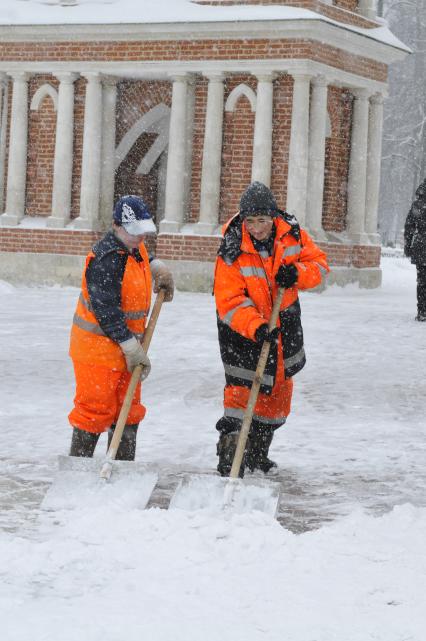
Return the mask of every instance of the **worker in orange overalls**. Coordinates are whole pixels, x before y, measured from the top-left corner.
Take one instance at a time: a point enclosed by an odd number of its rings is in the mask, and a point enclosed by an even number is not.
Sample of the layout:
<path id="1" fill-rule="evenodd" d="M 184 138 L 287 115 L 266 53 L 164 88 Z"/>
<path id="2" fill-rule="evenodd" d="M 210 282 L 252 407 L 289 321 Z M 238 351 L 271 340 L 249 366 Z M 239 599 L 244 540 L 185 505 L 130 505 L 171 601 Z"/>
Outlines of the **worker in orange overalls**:
<path id="1" fill-rule="evenodd" d="M 310 289 L 320 285 L 329 270 L 325 255 L 300 226 L 294 216 L 279 210 L 272 192 L 261 182 L 253 182 L 241 196 L 239 212 L 223 227 L 223 237 L 216 262 L 214 288 L 216 304 L 220 352 L 225 371 L 224 414 L 215 426 L 220 433 L 216 451 L 219 457 L 218 470 L 222 476 L 229 476 L 243 417 L 264 340 L 272 343 L 254 412 L 241 471 L 242 477 L 245 467 L 271 474 L 277 471 L 277 466 L 268 456 L 275 429 L 284 424 L 290 411 L 293 385 L 292 377 L 304 367 L 305 357 L 298 290 Z M 280 287 L 285 289 L 277 326 L 269 333 L 268 326 L 274 300 Z"/>
<path id="2" fill-rule="evenodd" d="M 108 430 L 108 446 L 111 441 L 116 422 L 130 379 L 132 370 L 138 365 L 142 366 L 141 381 L 148 376 L 151 366 L 150 361 L 141 344 L 151 301 L 152 279 L 155 293 L 164 288 L 166 301 L 172 301 L 174 288 L 172 275 L 164 263 L 158 259 L 149 257 L 143 241 L 145 235 L 155 233 L 156 228 L 146 205 L 141 198 L 133 195 L 120 198 L 114 208 L 112 229 L 95 245 L 87 257 L 82 279 L 82 284 L 71 331 L 70 354 L 73 361 L 76 383 L 76 393 L 73 408 L 68 417 L 73 429 L 70 456 L 89 457 L 93 455 L 100 434 Z M 135 392 L 116 458 L 120 460 L 134 460 L 138 425 L 145 415 L 146 409 L 141 403 L 141 384 L 139 383 Z"/>

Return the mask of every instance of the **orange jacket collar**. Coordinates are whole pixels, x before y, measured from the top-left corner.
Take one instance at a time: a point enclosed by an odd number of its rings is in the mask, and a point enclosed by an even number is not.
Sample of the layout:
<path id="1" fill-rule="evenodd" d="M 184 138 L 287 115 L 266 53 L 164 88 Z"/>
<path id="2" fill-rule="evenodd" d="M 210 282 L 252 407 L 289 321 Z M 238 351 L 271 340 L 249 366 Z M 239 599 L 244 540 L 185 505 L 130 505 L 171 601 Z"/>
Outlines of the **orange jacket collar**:
<path id="1" fill-rule="evenodd" d="M 241 250 L 247 253 L 257 253 L 253 245 L 250 235 L 247 230 L 243 222 L 241 225 L 242 229 L 242 233 Z M 276 230 L 276 239 L 279 240 L 291 230 L 291 226 L 284 220 L 278 216 L 273 219 Z M 222 227 L 222 235 L 224 236 L 229 226 L 232 222 L 239 214 L 238 211 L 234 216 L 229 219 Z"/>

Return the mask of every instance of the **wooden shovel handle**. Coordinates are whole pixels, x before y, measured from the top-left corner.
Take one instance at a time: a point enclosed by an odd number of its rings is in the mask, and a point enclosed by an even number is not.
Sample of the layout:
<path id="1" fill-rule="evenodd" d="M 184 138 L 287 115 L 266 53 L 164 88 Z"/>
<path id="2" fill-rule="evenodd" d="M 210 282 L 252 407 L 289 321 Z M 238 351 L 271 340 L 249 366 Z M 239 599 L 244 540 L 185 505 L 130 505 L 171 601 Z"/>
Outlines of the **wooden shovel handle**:
<path id="1" fill-rule="evenodd" d="M 133 371 L 120 412 L 109 448 L 107 454 L 107 459 L 114 460 L 118 449 L 130 409 L 135 390 L 140 378 L 142 366 L 138 364 Z M 161 289 L 157 295 L 144 336 L 142 344 L 143 349 L 147 354 L 151 340 L 160 312 L 164 299 L 165 293 L 165 289 Z"/>
<path id="2" fill-rule="evenodd" d="M 236 449 L 230 474 L 230 478 L 238 478 L 243 457 L 251 424 L 254 410 L 260 388 L 270 349 L 270 342 L 264 341 L 259 358 L 246 409 L 245 410 Z M 275 329 L 285 289 L 280 287 L 274 302 L 268 326 L 269 331 Z"/>

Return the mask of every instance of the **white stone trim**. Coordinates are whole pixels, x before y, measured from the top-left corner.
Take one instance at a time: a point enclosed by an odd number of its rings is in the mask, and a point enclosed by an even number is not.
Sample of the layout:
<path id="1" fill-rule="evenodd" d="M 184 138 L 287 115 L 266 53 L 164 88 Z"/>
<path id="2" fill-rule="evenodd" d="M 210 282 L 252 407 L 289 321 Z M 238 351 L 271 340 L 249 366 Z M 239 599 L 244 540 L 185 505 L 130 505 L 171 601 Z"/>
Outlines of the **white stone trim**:
<path id="1" fill-rule="evenodd" d="M 58 108 L 58 93 L 56 89 L 49 84 L 45 83 L 37 89 L 32 98 L 30 105 L 30 110 L 37 111 L 41 103 L 46 96 L 50 96 L 52 100 L 55 112 Z"/>
<path id="2" fill-rule="evenodd" d="M 291 126 L 288 162 L 287 197 L 286 210 L 296 216 L 301 226 L 305 226 L 307 192 L 309 120 L 310 81 L 312 76 L 304 74 L 293 74 L 294 81 L 293 92 Z"/>
<path id="3" fill-rule="evenodd" d="M 367 90 L 357 90 L 353 92 L 354 96 L 352 115 L 352 126 L 347 197 L 347 231 L 352 241 L 357 244 L 368 244 L 368 238 L 365 232 L 366 183 L 367 173 L 368 120 L 369 116 L 369 96 Z"/>
<path id="4" fill-rule="evenodd" d="M 114 203 L 115 179 L 115 156 L 116 122 L 117 84 L 118 78 L 109 76 L 102 79 L 102 132 L 100 194 L 99 215 L 100 222 L 103 229 L 107 229 L 111 224 L 112 215 Z"/>
<path id="5" fill-rule="evenodd" d="M 208 85 L 202 165 L 200 196 L 200 213 L 198 227 L 200 233 L 211 233 L 218 223 L 220 191 L 221 162 L 224 104 L 224 74 L 219 74 L 208 75 Z"/>
<path id="6" fill-rule="evenodd" d="M 92 72 L 132 79 L 147 80 L 169 80 L 169 75 L 196 74 L 206 74 L 218 71 L 218 60 L 201 60 L 199 61 L 158 61 L 142 62 L 107 61 L 43 62 L 20 61 L 8 62 L 0 61 L 0 72 L 27 72 L 31 74 L 57 74 L 63 72 L 76 72 L 82 74 Z M 387 97 L 387 83 L 375 80 L 349 72 L 338 69 L 329 65 L 308 59 L 233 60 L 235 59 L 220 61 L 221 71 L 227 75 L 236 74 L 252 74 L 255 68 L 257 73 L 274 71 L 283 74 L 290 74 L 297 73 L 315 75 L 326 75 L 330 85 L 351 88 L 367 88 L 371 94 L 380 93 Z"/>
<path id="7" fill-rule="evenodd" d="M 178 232 L 184 220 L 185 200 L 185 175 L 187 168 L 187 131 L 188 85 L 190 81 L 190 76 L 184 74 L 173 77 L 172 104 L 170 123 L 165 201 L 165 216 L 160 225 L 160 231 L 174 233 Z"/>
<path id="8" fill-rule="evenodd" d="M 242 96 L 245 96 L 248 100 L 250 104 L 252 113 L 256 111 L 256 100 L 257 102 L 256 93 L 247 84 L 241 83 L 232 90 L 229 94 L 225 103 L 225 112 L 233 112 L 235 109 L 237 103 Z"/>
<path id="9" fill-rule="evenodd" d="M 84 75 L 87 81 L 86 85 L 83 142 L 79 217 L 74 222 L 75 229 L 99 229 L 99 204 L 101 167 L 102 119 L 102 88 L 101 75 L 97 73 L 88 73 Z"/>
<path id="10" fill-rule="evenodd" d="M 370 98 L 369 116 L 368 137 L 367 166 L 366 199 L 365 226 L 365 230 L 369 237 L 371 243 L 376 244 L 380 244 L 380 239 L 377 228 L 377 222 L 379 198 L 381 163 L 382 136 L 383 118 L 383 98 L 380 94 L 376 94 Z"/>
<path id="11" fill-rule="evenodd" d="M 73 155 L 74 125 L 74 83 L 78 76 L 69 72 L 68 74 L 59 74 L 58 78 L 60 82 L 58 96 L 54 164 L 52 198 L 52 214 L 47 223 L 47 227 L 63 227 L 70 220 L 71 206 Z"/>
<path id="12" fill-rule="evenodd" d="M 322 228 L 322 219 L 325 161 L 325 141 L 327 133 L 327 124 L 330 120 L 327 109 L 328 93 L 327 80 L 325 76 L 318 76 L 312 80 L 309 128 L 309 150 L 306 217 L 306 226 L 308 230 L 317 241 L 325 239 L 325 234 Z"/>
<path id="13" fill-rule="evenodd" d="M 411 50 L 395 38 L 395 44 L 390 44 L 380 39 L 380 34 L 374 29 L 365 29 L 332 20 L 319 13 L 315 19 L 240 21 L 205 23 L 185 23 L 97 25 L 0 25 L 0 40 L 4 42 L 25 41 L 29 42 L 52 41 L 58 42 L 71 40 L 75 42 L 106 41 L 161 41 L 194 40 L 195 33 L 197 40 L 230 39 L 245 39 L 249 38 L 262 39 L 307 39 L 322 43 L 326 42 L 331 46 L 336 47 L 354 55 L 359 55 L 362 50 L 366 57 L 387 64 L 404 59 Z"/>
<path id="14" fill-rule="evenodd" d="M 273 82 L 276 77 L 276 73 L 264 73 L 262 74 L 257 74 L 256 114 L 255 119 L 253 143 L 252 172 L 252 181 L 259 181 L 270 187 L 271 176 L 272 154 L 273 116 Z"/>
<path id="15" fill-rule="evenodd" d="M 359 0 L 358 5 L 360 13 L 360 14 L 368 19 L 373 20 L 376 18 L 376 12 L 374 8 L 374 1 L 372 0 Z"/>
<path id="16" fill-rule="evenodd" d="M 5 212 L 0 218 L 2 226 L 17 226 L 25 214 L 27 156 L 28 134 L 28 88 L 29 74 L 22 72 L 9 74 L 13 79 L 13 85 L 10 130 L 7 183 L 6 204 Z"/>

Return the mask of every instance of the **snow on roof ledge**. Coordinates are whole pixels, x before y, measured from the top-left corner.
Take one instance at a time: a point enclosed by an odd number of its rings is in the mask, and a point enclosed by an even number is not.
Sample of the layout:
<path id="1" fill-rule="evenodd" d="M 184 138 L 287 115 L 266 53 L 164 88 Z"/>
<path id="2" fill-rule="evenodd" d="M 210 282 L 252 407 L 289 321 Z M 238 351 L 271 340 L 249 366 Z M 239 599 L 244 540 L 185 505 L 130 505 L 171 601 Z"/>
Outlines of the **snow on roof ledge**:
<path id="1" fill-rule="evenodd" d="M 381 43 L 409 53 L 412 51 L 392 34 L 386 25 L 369 29 L 357 27 L 336 21 L 307 9 L 276 5 L 250 5 L 212 6 L 195 4 L 189 0 L 114 0 L 1 0 L 0 13 L 0 26 L 83 25 L 164 24 L 273 21 L 319 20 L 362 35 Z"/>

